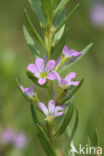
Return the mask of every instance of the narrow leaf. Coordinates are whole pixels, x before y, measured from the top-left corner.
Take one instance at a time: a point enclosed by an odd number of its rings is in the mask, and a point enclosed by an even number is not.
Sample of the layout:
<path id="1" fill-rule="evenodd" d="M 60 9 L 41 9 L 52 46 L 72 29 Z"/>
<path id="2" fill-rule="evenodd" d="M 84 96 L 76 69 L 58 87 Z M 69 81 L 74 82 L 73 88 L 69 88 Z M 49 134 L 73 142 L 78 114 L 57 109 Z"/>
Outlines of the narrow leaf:
<path id="1" fill-rule="evenodd" d="M 79 120 L 78 111 L 76 108 L 76 116 L 74 125 L 72 130 L 71 133 L 70 137 L 68 139 L 68 143 L 69 145 L 72 140 L 78 127 Z"/>
<path id="2" fill-rule="evenodd" d="M 29 2 L 32 8 L 40 22 L 44 24 L 46 23 L 45 17 L 42 9 L 38 1 L 39 0 L 29 0 Z"/>
<path id="3" fill-rule="evenodd" d="M 53 49 L 53 55 L 52 56 L 54 60 L 55 58 L 55 60 L 61 55 L 62 51 L 62 50 L 64 47 L 66 39 L 67 33 L 68 35 L 68 30 L 65 30 L 64 34 L 63 35 L 59 41 L 58 42 Z"/>
<path id="4" fill-rule="evenodd" d="M 94 139 L 94 146 L 98 146 L 99 144 L 99 134 L 98 129 L 95 130 Z"/>
<path id="5" fill-rule="evenodd" d="M 48 156 L 56 156 L 56 153 L 55 153 L 53 148 L 51 147 L 53 147 L 50 142 L 46 133 L 43 128 L 40 124 L 37 124 L 37 128 L 40 142 L 43 148 L 47 155 Z"/>
<path id="6" fill-rule="evenodd" d="M 78 112 L 76 108 L 76 117 L 75 122 L 70 135 L 67 142 L 64 152 L 65 156 L 68 156 L 69 154 L 69 153 L 70 149 L 69 151 L 70 146 L 69 146 L 75 134 L 78 127 L 79 119 Z"/>
<path id="7" fill-rule="evenodd" d="M 64 9 L 60 11 L 57 16 L 55 20 L 54 27 L 58 27 L 58 25 L 59 25 L 65 20 L 66 16 L 65 9 Z"/>
<path id="8" fill-rule="evenodd" d="M 70 0 L 61 0 L 59 4 L 55 10 L 54 12 L 54 16 L 56 16 L 59 11 L 62 10 L 69 1 Z"/>
<path id="9" fill-rule="evenodd" d="M 62 28 L 61 26 L 61 29 L 55 34 L 53 42 L 55 44 L 62 38 L 65 28 L 65 24 Z"/>
<path id="10" fill-rule="evenodd" d="M 36 113 L 34 109 L 34 107 L 31 103 L 31 112 L 33 121 L 35 126 L 36 126 L 37 123 L 39 123 L 39 121 L 37 117 Z"/>
<path id="11" fill-rule="evenodd" d="M 55 9 L 57 5 L 58 5 L 59 1 L 60 0 L 53 0 L 53 5 Z"/>
<path id="12" fill-rule="evenodd" d="M 58 130 L 55 135 L 55 136 L 59 136 L 58 137 L 63 134 L 67 127 L 72 117 L 74 109 L 73 103 L 70 103 L 69 108 L 68 106 L 67 111 L 64 115 L 63 120 Z"/>
<path id="13" fill-rule="evenodd" d="M 31 21 L 27 13 L 26 8 L 24 11 L 24 16 L 28 27 L 31 32 L 37 41 L 45 48 L 45 45 L 43 41 L 38 33 L 31 22 Z"/>
<path id="14" fill-rule="evenodd" d="M 48 22 L 51 22 L 52 20 L 52 9 L 53 5 L 52 7 L 53 3 L 52 5 L 52 0 L 42 0 L 41 3 L 42 3 L 42 7 L 44 11 L 44 13 Z"/>
<path id="15" fill-rule="evenodd" d="M 84 79 L 82 79 L 78 85 L 78 86 L 73 87 L 71 93 L 60 102 L 58 103 L 61 104 L 66 103 L 66 102 L 72 98 L 72 97 L 78 90 L 82 85 L 84 81 Z"/>
<path id="16" fill-rule="evenodd" d="M 79 7 L 79 3 L 78 3 L 71 12 L 70 14 L 69 12 L 69 14 L 63 21 L 60 25 L 59 24 L 55 31 L 56 33 L 65 23 L 66 25 L 67 20 L 68 21 L 78 8 Z"/>
<path id="17" fill-rule="evenodd" d="M 59 70 L 59 73 L 61 73 L 67 70 L 68 68 L 69 70 L 69 67 L 73 65 L 83 57 L 90 49 L 93 45 L 93 43 L 90 43 L 89 45 L 84 48 L 81 52 L 82 52 L 82 55 L 81 55 L 77 58 L 69 63 L 70 64 L 65 65 L 64 67 Z"/>
<path id="18" fill-rule="evenodd" d="M 38 49 L 34 41 L 30 35 L 29 34 L 25 26 L 23 26 L 24 35 L 26 42 L 28 45 L 31 51 L 35 58 L 36 57 L 42 57 L 39 50 Z"/>

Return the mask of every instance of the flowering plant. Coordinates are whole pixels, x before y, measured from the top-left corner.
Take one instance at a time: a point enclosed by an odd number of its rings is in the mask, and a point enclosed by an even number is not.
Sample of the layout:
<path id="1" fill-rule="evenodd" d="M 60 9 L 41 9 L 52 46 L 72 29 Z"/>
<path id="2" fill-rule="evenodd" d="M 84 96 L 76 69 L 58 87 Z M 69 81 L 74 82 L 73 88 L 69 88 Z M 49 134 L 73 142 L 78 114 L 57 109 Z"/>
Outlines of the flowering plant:
<path id="1" fill-rule="evenodd" d="M 79 52 L 73 49 L 69 50 L 65 43 L 65 39 L 67 34 L 67 30 L 66 23 L 77 9 L 80 5 L 78 3 L 71 12 L 67 16 L 66 13 L 65 7 L 69 0 L 49 0 L 51 1 L 45 0 L 28 0 L 39 22 L 40 27 L 43 31 L 43 39 L 33 25 L 30 19 L 26 10 L 26 8 L 24 12 L 25 19 L 29 32 L 25 26 L 23 26 L 24 34 L 27 43 L 32 53 L 33 53 L 35 62 L 32 63 L 27 66 L 27 75 L 29 79 L 33 81 L 33 86 L 26 88 L 20 85 L 17 80 L 18 87 L 21 92 L 26 98 L 30 103 L 33 120 L 36 128 L 36 133 L 38 134 L 40 142 L 47 156 L 55 156 L 68 155 L 66 147 L 65 151 L 61 151 L 56 144 L 57 139 L 63 134 L 65 133 L 67 127 L 70 122 L 75 108 L 76 112 L 76 117 L 73 129 L 67 143 L 70 143 L 72 140 L 78 125 L 78 112 L 72 102 L 73 100 L 73 96 L 83 83 L 83 79 L 80 81 L 75 81 L 76 73 L 70 71 L 70 66 L 77 62 L 81 58 L 86 54 L 88 50 L 92 47 L 92 43 Z M 37 93 L 37 88 L 39 87 L 47 93 L 47 100 L 43 103 L 44 99 L 42 100 L 39 93 Z M 42 121 L 39 117 L 40 112 L 43 116 Z M 64 79 L 64 71 L 65 73 L 68 71 L 67 76 L 66 74 Z M 33 37 L 30 36 L 29 31 Z M 48 102 L 48 107 L 46 106 Z"/>

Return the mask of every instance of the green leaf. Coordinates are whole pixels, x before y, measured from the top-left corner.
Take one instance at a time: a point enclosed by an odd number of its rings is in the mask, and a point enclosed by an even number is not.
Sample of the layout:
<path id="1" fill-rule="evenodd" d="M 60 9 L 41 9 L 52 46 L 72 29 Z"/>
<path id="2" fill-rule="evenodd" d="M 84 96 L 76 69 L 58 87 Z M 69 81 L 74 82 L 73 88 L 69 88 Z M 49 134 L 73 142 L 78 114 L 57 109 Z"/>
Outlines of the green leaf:
<path id="1" fill-rule="evenodd" d="M 58 42 L 53 49 L 53 53 L 52 58 L 56 60 L 61 54 L 62 53 L 62 49 L 63 49 L 65 44 L 67 33 L 68 35 L 68 30 L 65 30 L 63 36 L 61 38 Z"/>
<path id="2" fill-rule="evenodd" d="M 60 104 L 64 104 L 65 103 L 72 98 L 72 97 L 78 90 L 82 85 L 84 81 L 84 79 L 82 79 L 78 85 L 79 86 L 73 86 L 73 87 L 69 95 L 66 97 L 60 102 L 58 103 Z"/>
<path id="3" fill-rule="evenodd" d="M 31 110 L 32 118 L 34 122 L 35 127 L 36 126 L 38 122 L 39 125 L 39 121 L 37 117 L 36 113 L 34 109 L 34 107 L 31 103 Z"/>
<path id="4" fill-rule="evenodd" d="M 43 148 L 47 155 L 48 156 L 57 156 L 55 152 L 51 143 L 50 144 L 50 140 L 49 140 L 47 135 L 43 128 L 40 124 L 37 124 L 37 129 L 39 137 L 40 142 Z"/>
<path id="5" fill-rule="evenodd" d="M 38 82 L 38 79 L 36 78 L 32 72 L 28 71 L 27 70 L 27 75 L 29 79 L 31 79 L 34 83 L 40 87 L 44 88 L 48 88 L 48 86 L 46 84 L 42 85 L 41 86 Z"/>
<path id="6" fill-rule="evenodd" d="M 94 139 L 94 146 L 98 146 L 99 144 L 99 134 L 98 129 L 95 130 Z"/>
<path id="7" fill-rule="evenodd" d="M 39 50 L 38 49 L 34 41 L 30 35 L 29 34 L 25 26 L 23 26 L 24 35 L 26 42 L 28 45 L 31 51 L 35 58 L 38 57 L 42 57 Z"/>
<path id="8" fill-rule="evenodd" d="M 46 20 L 42 9 L 38 1 L 39 0 L 28 0 L 32 8 L 40 22 L 44 24 L 46 23 Z"/>
<path id="9" fill-rule="evenodd" d="M 24 11 L 24 16 L 28 27 L 31 32 L 37 41 L 45 48 L 45 45 L 43 41 L 38 33 L 31 22 L 31 21 L 27 13 L 26 8 Z"/>
<path id="10" fill-rule="evenodd" d="M 72 140 L 78 127 L 79 120 L 78 111 L 76 108 L 76 116 L 74 125 L 72 130 L 71 133 L 70 137 L 68 139 L 68 143 L 69 145 Z"/>
<path id="11" fill-rule="evenodd" d="M 57 5 L 58 5 L 59 1 L 60 0 L 53 0 L 53 5 L 55 9 Z"/>
<path id="12" fill-rule="evenodd" d="M 70 155 L 68 154 L 70 150 L 69 151 L 70 145 L 70 144 L 75 134 L 78 127 L 79 119 L 78 112 L 76 108 L 76 117 L 75 122 L 70 135 L 67 142 L 64 152 L 65 156 L 66 156 Z"/>
<path id="13" fill-rule="evenodd" d="M 64 115 L 63 120 L 59 128 L 55 134 L 55 136 L 59 136 L 58 137 L 63 134 L 67 127 L 72 117 L 74 109 L 73 103 L 70 103 L 69 107 L 67 109 L 66 113 Z"/>
<path id="14" fill-rule="evenodd" d="M 23 92 L 20 87 L 20 85 L 18 79 L 16 79 L 16 83 L 18 88 L 21 93 L 31 105 L 39 111 L 41 112 L 41 111 L 37 106 L 37 104 L 34 104 L 33 100 L 30 98 L 25 94 Z"/>
<path id="15" fill-rule="evenodd" d="M 68 21 L 78 8 L 79 6 L 79 2 L 73 9 L 71 12 L 72 13 L 68 13 L 70 14 L 64 19 L 62 23 L 59 23 L 61 24 L 57 26 L 55 32 L 56 33 L 65 23 L 66 25 L 67 20 Z"/>
<path id="16" fill-rule="evenodd" d="M 41 3 L 42 3 L 42 7 L 44 11 L 44 13 L 48 22 L 51 22 L 52 20 L 52 9 L 53 5 L 52 7 L 53 3 L 52 5 L 52 0 L 42 0 Z"/>
<path id="17" fill-rule="evenodd" d="M 66 16 L 65 9 L 64 9 L 60 11 L 57 16 L 54 24 L 54 27 L 57 27 L 59 25 L 65 20 Z"/>
<path id="18" fill-rule="evenodd" d="M 89 45 L 84 48 L 81 52 L 82 52 L 82 55 L 81 55 L 73 61 L 66 65 L 62 68 L 59 70 L 59 73 L 65 72 L 66 70 L 70 68 L 70 66 L 74 65 L 74 64 L 82 58 L 90 49 L 93 45 L 93 43 L 90 43 Z"/>
<path id="19" fill-rule="evenodd" d="M 54 12 L 54 16 L 56 16 L 59 11 L 62 10 L 69 1 L 70 0 L 61 0 L 59 4 L 55 10 Z"/>
<path id="20" fill-rule="evenodd" d="M 62 37 L 65 29 L 65 25 L 64 24 L 62 28 L 61 26 L 61 29 L 55 34 L 53 42 L 55 45 Z"/>
<path id="21" fill-rule="evenodd" d="M 88 137 L 87 141 L 89 146 L 92 146 L 92 142 L 90 137 L 88 135 Z"/>

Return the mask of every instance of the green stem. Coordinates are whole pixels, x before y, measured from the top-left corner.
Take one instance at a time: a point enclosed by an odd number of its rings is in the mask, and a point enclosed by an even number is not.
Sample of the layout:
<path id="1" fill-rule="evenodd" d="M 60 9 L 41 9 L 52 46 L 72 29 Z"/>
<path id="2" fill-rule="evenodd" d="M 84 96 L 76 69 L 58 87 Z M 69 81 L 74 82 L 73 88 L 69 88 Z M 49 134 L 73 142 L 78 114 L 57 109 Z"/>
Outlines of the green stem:
<path id="1" fill-rule="evenodd" d="M 62 57 L 60 61 L 56 67 L 55 69 L 56 73 L 67 60 L 67 58 L 63 56 Z"/>

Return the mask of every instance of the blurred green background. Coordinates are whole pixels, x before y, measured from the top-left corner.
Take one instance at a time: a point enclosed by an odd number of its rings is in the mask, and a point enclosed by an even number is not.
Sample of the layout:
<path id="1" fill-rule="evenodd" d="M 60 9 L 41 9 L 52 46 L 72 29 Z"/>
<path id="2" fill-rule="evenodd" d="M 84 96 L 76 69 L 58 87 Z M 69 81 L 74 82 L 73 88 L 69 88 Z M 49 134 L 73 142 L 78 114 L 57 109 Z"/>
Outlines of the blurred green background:
<path id="1" fill-rule="evenodd" d="M 19 92 L 16 85 L 15 78 L 18 77 L 21 83 L 26 87 L 32 84 L 26 76 L 26 68 L 28 64 L 34 60 L 32 55 L 25 42 L 23 33 L 22 26 L 25 23 L 24 18 L 24 8 L 27 8 L 34 24 L 38 29 L 37 22 L 35 16 L 30 8 L 27 0 L 17 0 L 19 1 L 11 0 L 0 0 L 0 127 L 11 127 L 17 130 L 21 130 L 25 132 L 28 138 L 29 143 L 26 149 L 19 151 L 14 149 L 7 155 L 14 156 L 26 156 L 43 155 L 42 151 L 37 138 L 35 135 L 34 128 L 29 107 L 29 104 Z M 97 27 L 93 25 L 90 19 L 90 11 L 96 0 L 80 0 L 80 8 L 70 20 L 67 25 L 70 31 L 68 35 L 66 44 L 67 44 L 69 48 L 73 48 L 81 51 L 85 46 L 91 42 L 93 42 L 94 46 L 82 60 L 69 69 L 77 73 L 77 79 L 85 78 L 85 81 L 83 85 L 76 95 L 74 102 L 78 107 L 80 120 L 78 130 L 75 136 L 75 143 L 77 144 L 81 143 L 86 144 L 88 135 L 93 139 L 94 135 L 94 131 L 97 127 L 100 137 L 100 144 L 103 148 L 104 144 L 104 90 L 103 92 L 104 84 L 104 25 Z M 78 0 L 72 1 L 72 0 L 67 7 L 67 12 L 69 12 L 74 5 L 78 2 Z"/>

